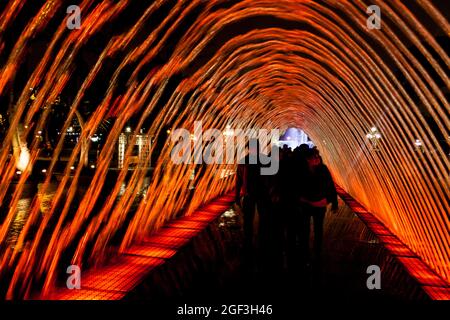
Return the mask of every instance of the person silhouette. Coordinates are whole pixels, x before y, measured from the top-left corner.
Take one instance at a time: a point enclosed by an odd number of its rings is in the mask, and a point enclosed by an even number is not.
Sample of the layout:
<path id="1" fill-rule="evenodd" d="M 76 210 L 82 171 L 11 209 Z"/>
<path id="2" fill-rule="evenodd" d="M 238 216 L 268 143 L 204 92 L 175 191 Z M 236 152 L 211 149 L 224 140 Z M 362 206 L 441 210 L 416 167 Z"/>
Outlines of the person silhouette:
<path id="1" fill-rule="evenodd" d="M 338 208 L 337 192 L 331 175 L 327 167 L 323 164 L 319 153 L 317 149 L 310 149 L 305 153 L 306 167 L 302 176 L 302 182 L 300 186 L 301 228 L 301 254 L 302 262 L 308 263 L 309 255 L 310 222 L 312 217 L 314 228 L 314 262 L 320 265 L 321 256 L 323 233 L 323 224 L 327 207 L 331 202 L 331 210 L 335 213 Z"/>
<path id="2" fill-rule="evenodd" d="M 244 240 L 244 249 L 247 253 L 253 248 L 253 239 L 255 235 L 254 224 L 255 214 L 257 210 L 259 220 L 258 237 L 260 246 L 264 246 L 264 244 L 267 240 L 268 219 L 270 203 L 267 182 L 267 177 L 261 174 L 261 169 L 263 166 L 261 163 L 262 156 L 260 152 L 259 141 L 256 139 L 250 139 L 247 146 L 248 150 L 248 154 L 244 158 L 239 161 L 236 174 L 236 186 L 235 203 L 242 208 L 243 218 Z"/>
<path id="3" fill-rule="evenodd" d="M 290 271 L 295 270 L 297 261 L 297 243 L 300 239 L 301 214 L 298 199 L 300 194 L 301 186 L 303 182 L 302 178 L 306 165 L 305 154 L 310 147 L 306 144 L 302 144 L 294 149 L 294 151 L 288 153 L 286 157 L 281 159 L 280 164 L 280 178 L 279 182 L 280 188 L 280 201 L 281 207 L 280 213 L 283 217 L 283 231 L 285 235 L 287 266 Z"/>

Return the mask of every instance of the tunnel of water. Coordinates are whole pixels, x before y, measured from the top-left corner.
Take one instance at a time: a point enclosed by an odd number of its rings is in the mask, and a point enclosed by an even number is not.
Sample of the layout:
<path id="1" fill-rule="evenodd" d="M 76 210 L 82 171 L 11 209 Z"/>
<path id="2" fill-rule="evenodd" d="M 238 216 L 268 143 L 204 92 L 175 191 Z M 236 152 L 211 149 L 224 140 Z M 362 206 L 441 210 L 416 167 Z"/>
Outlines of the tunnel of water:
<path id="1" fill-rule="evenodd" d="M 444 1 L 295 0 L 189 1 L 78 1 L 81 14 L 80 28 L 69 29 L 67 7 L 74 3 L 67 1 L 9 1 L 0 3 L 0 89 L 1 105 L 0 202 L 3 209 L 0 222 L 0 295 L 10 298 L 28 297 L 33 290 L 48 291 L 69 263 L 90 266 L 103 262 L 113 250 L 120 252 L 177 215 L 190 213 L 201 204 L 233 187 L 234 175 L 220 176 L 221 169 L 236 169 L 233 164 L 181 165 L 170 162 L 170 131 L 182 127 L 193 133 L 195 121 L 201 121 L 204 129 L 274 129 L 301 128 L 318 147 L 336 182 L 374 214 L 418 256 L 446 281 L 450 281 L 449 191 L 450 115 L 449 107 L 448 6 Z M 143 158 L 145 167 L 153 167 L 150 181 L 146 182 L 147 170 L 130 170 L 134 140 L 124 149 L 123 166 L 110 175 L 121 135 L 128 130 L 135 141 L 140 133 L 148 137 L 152 156 Z M 30 194 L 29 209 L 12 246 L 8 241 L 26 192 Z M 367 7 L 374 4 L 381 9 L 380 29 L 369 27 Z M 68 134 L 74 131 L 74 123 L 78 131 L 77 140 L 62 167 L 59 160 L 66 147 Z M 53 146 L 47 150 L 48 165 L 43 169 L 36 166 L 44 151 L 42 141 L 53 141 Z M 97 148 L 96 161 L 89 166 L 88 149 Z M 42 173 L 40 183 L 29 192 L 30 184 Z M 94 144 L 93 137 L 99 137 L 103 143 Z"/>

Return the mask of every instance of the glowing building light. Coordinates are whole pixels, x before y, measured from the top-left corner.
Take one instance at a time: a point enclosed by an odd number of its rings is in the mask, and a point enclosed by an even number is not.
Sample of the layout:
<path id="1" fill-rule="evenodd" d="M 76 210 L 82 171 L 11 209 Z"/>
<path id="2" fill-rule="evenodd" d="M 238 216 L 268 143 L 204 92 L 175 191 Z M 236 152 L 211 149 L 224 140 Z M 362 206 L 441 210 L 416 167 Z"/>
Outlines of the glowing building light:
<path id="1" fill-rule="evenodd" d="M 420 139 L 416 139 L 414 143 L 416 151 L 418 151 L 423 153 L 425 151 L 422 141 Z"/>
<path id="2" fill-rule="evenodd" d="M 372 145 L 372 147 L 374 151 L 379 151 L 378 144 L 378 140 L 380 140 L 382 136 L 376 127 L 372 127 L 370 130 L 370 131 L 366 136 L 367 139 L 369 139 Z"/>
<path id="3" fill-rule="evenodd" d="M 91 141 L 96 142 L 100 141 L 99 140 L 99 137 L 95 135 L 95 136 L 90 137 Z"/>
<path id="4" fill-rule="evenodd" d="M 228 124 L 226 128 L 226 129 L 223 134 L 224 136 L 229 137 L 234 135 L 234 132 Z"/>
<path id="5" fill-rule="evenodd" d="M 293 150 L 294 149 L 302 144 L 307 144 L 311 147 L 314 145 L 307 135 L 303 130 L 296 128 L 288 128 L 279 138 L 277 144 L 279 147 L 283 147 L 285 145 Z"/>
<path id="6" fill-rule="evenodd" d="M 122 133 L 121 135 L 120 133 L 118 144 L 118 169 L 123 168 L 124 159 L 126 142 L 126 136 Z"/>
<path id="7" fill-rule="evenodd" d="M 25 170 L 27 167 L 30 160 L 30 153 L 27 147 L 21 147 L 21 151 L 19 157 L 19 159 L 17 163 L 17 169 L 19 169 L 21 171 L 25 171 Z"/>

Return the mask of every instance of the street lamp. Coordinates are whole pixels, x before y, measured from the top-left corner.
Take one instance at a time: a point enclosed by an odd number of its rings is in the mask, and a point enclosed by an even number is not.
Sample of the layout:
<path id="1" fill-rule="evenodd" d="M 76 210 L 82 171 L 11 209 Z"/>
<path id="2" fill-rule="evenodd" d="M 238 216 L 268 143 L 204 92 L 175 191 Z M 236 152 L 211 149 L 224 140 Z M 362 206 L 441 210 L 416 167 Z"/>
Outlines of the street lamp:
<path id="1" fill-rule="evenodd" d="M 224 136 L 226 137 L 230 137 L 234 135 L 234 130 L 232 130 L 230 125 L 228 125 L 227 124 L 226 129 L 223 133 Z"/>
<path id="2" fill-rule="evenodd" d="M 372 144 L 372 147 L 374 151 L 379 151 L 378 144 L 379 139 L 381 139 L 381 135 L 376 127 L 372 127 L 370 131 L 366 136 L 366 138 L 370 140 Z"/>
<path id="3" fill-rule="evenodd" d="M 416 151 L 424 153 L 425 151 L 422 141 L 420 139 L 416 139 L 414 143 L 416 150 Z"/>

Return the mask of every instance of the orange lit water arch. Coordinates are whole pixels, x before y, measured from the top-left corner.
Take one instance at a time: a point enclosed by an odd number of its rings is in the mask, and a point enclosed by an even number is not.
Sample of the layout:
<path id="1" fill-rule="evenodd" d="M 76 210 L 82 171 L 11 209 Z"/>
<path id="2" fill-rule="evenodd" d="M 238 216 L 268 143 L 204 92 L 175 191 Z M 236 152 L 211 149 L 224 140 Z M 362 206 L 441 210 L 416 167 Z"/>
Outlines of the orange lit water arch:
<path id="1" fill-rule="evenodd" d="M 167 127 L 192 129 L 194 121 L 202 119 L 204 128 L 302 128 L 318 146 L 337 183 L 368 208 L 435 271 L 450 282 L 449 189 L 449 107 L 448 102 L 449 78 L 448 38 L 450 27 L 444 15 L 445 6 L 438 1 L 418 0 L 407 4 L 401 1 L 323 0 L 270 1 L 262 0 L 236 1 L 157 1 L 146 7 L 130 0 L 97 2 L 86 0 L 81 3 L 82 29 L 67 31 L 64 1 L 45 2 L 18 32 L 19 36 L 11 48 L 1 37 L 0 95 L 7 96 L 36 36 L 48 34 L 47 44 L 17 100 L 0 156 L 0 200 L 4 199 L 15 173 L 15 163 L 8 155 L 16 127 L 30 121 L 44 103 L 55 99 L 77 74 L 76 56 L 90 44 L 89 40 L 102 32 L 103 42 L 74 95 L 68 119 L 73 117 L 87 91 L 98 81 L 108 82 L 106 89 L 97 93 L 103 97 L 87 119 L 80 139 L 89 139 L 105 117 L 115 116 L 114 126 L 107 137 L 88 189 L 80 203 L 72 204 L 82 168 L 79 164 L 71 174 L 70 166 L 76 165 L 82 146 L 75 147 L 47 211 L 42 214 L 39 195 L 34 197 L 29 216 L 14 248 L 7 246 L 5 240 L 21 193 L 29 177 L 28 173 L 20 176 L 0 228 L 0 269 L 6 297 L 27 297 L 34 283 L 42 283 L 44 292 L 51 287 L 60 271 L 63 252 L 70 252 L 72 264 L 97 263 L 109 249 L 116 232 L 126 224 L 119 251 L 159 227 L 187 205 L 188 213 L 205 201 L 232 187 L 233 176 L 221 180 L 218 172 L 223 166 L 208 166 L 195 178 L 196 194 L 192 199 L 188 193 L 193 166 L 175 165 L 169 161 L 170 148 L 163 148 L 156 164 L 152 181 L 132 218 L 126 219 L 146 172 L 134 171 L 122 196 L 117 199 L 128 168 L 127 156 L 114 188 L 100 210 L 93 210 L 116 149 L 118 137 L 132 116 L 139 120 L 134 132 L 140 132 L 147 120 L 153 119 L 145 131 L 152 136 L 167 138 Z M 0 16 L 1 30 L 9 30 L 16 18 L 28 10 L 25 1 L 11 1 L 4 5 Z M 381 29 L 368 29 L 366 8 L 373 3 L 381 8 Z M 40 193 L 46 192 L 63 140 L 57 146 Z M 40 86 L 36 100 L 27 108 L 28 88 Z M 367 135 L 374 126 L 381 136 L 375 149 Z M 32 166 L 40 150 L 35 140 L 29 147 Z M 45 127 L 49 114 L 43 111 L 34 130 Z M 114 68 L 111 75 L 104 79 L 104 65 Z M 68 219 L 70 206 L 76 206 L 76 215 Z M 114 31 L 113 24 L 126 26 Z M 70 124 L 69 120 L 63 126 L 64 133 Z M 419 139 L 423 147 L 414 146 Z"/>

